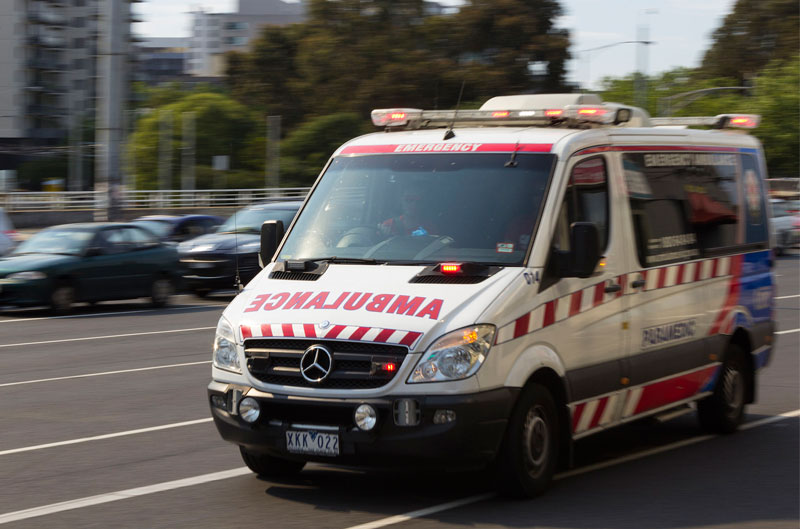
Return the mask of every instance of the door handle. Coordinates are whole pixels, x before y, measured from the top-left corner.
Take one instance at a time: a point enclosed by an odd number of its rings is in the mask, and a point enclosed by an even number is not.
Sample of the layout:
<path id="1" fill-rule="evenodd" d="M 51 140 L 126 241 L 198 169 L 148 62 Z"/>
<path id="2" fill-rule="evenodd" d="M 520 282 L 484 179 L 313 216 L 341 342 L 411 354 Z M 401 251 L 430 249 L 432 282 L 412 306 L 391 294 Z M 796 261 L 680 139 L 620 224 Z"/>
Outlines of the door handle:
<path id="1" fill-rule="evenodd" d="M 613 284 L 606 286 L 604 290 L 605 293 L 614 293 L 618 292 L 623 289 L 622 288 L 619 284 Z"/>
<path id="2" fill-rule="evenodd" d="M 644 287 L 646 285 L 646 281 L 643 279 L 634 280 L 631 284 L 632 287 L 637 289 L 640 288 Z"/>

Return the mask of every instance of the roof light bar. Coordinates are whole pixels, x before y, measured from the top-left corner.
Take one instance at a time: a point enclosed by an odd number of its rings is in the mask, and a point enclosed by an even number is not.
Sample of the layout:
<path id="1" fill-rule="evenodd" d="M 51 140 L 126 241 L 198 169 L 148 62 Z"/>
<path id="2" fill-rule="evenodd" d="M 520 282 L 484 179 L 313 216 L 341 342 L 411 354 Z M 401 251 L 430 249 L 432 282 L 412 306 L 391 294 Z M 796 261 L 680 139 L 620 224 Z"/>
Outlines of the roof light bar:
<path id="1" fill-rule="evenodd" d="M 706 126 L 721 129 L 737 128 L 744 129 L 752 129 L 757 128 L 760 123 L 760 115 L 746 114 L 721 114 L 716 116 L 675 117 L 663 117 L 651 118 L 651 123 L 655 126 Z"/>
<path id="2" fill-rule="evenodd" d="M 423 112 L 421 109 L 405 108 L 394 108 L 390 109 L 376 109 L 371 112 L 371 117 L 375 126 L 381 127 L 385 126 L 387 127 L 406 126 L 411 120 L 419 118 Z"/>

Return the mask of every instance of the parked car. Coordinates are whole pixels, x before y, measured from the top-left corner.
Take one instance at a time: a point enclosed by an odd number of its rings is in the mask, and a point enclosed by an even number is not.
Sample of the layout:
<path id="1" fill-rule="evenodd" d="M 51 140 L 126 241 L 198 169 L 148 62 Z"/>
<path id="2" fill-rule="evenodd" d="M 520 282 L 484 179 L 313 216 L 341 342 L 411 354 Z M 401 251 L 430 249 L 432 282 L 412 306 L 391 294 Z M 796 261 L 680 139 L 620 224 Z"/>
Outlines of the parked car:
<path id="1" fill-rule="evenodd" d="M 150 298 L 154 306 L 163 306 L 168 302 L 178 276 L 177 253 L 175 246 L 162 243 L 150 232 L 135 225 L 119 223 L 84 223 L 57 226 L 40 231 L 19 245 L 9 256 L 0 259 L 0 306 L 31 306 L 48 305 L 57 313 L 67 313 L 74 303 L 146 297 Z"/>
<path id="2" fill-rule="evenodd" d="M 292 201 L 253 205 L 238 211 L 220 226 L 216 233 L 204 235 L 180 244 L 178 250 L 184 287 L 200 297 L 204 297 L 213 290 L 233 288 L 237 269 L 242 284 L 249 282 L 260 270 L 258 262 L 258 254 L 260 247 L 260 227 L 267 220 L 280 220 L 287 228 L 302 204 L 300 201 Z"/>
<path id="3" fill-rule="evenodd" d="M 223 217 L 208 215 L 191 214 L 187 215 L 148 215 L 136 219 L 130 223 L 146 228 L 151 231 L 163 241 L 179 243 L 205 234 L 214 232 L 218 226 L 224 222 Z"/>
<path id="4" fill-rule="evenodd" d="M 773 199 L 771 202 L 772 209 L 771 226 L 775 241 L 775 251 L 776 255 L 782 255 L 788 249 L 800 246 L 800 200 L 781 200 Z"/>
<path id="5" fill-rule="evenodd" d="M 7 214 L 5 212 L 3 208 L 0 208 L 0 256 L 4 255 L 11 251 L 16 243 L 17 234 L 11 221 Z"/>

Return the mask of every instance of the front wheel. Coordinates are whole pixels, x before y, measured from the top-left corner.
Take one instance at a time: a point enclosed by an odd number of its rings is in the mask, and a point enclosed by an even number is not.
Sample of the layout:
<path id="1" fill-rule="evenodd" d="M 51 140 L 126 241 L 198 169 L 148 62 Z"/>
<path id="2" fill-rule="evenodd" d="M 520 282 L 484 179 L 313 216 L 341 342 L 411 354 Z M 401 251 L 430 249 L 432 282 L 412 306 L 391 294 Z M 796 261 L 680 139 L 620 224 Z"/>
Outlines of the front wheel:
<path id="1" fill-rule="evenodd" d="M 721 371 L 712 395 L 698 402 L 698 418 L 701 425 L 705 430 L 715 433 L 733 433 L 741 423 L 744 415 L 745 402 L 747 390 L 747 383 L 745 359 L 745 353 L 741 347 L 732 343 L 727 349 Z"/>
<path id="2" fill-rule="evenodd" d="M 241 457 L 248 468 L 255 473 L 262 477 L 267 478 L 289 477 L 298 474 L 305 465 L 305 461 L 297 461 L 282 459 L 266 454 L 251 452 L 240 446 Z"/>
<path id="3" fill-rule="evenodd" d="M 555 472 L 558 459 L 559 445 L 559 431 L 558 416 L 554 399 L 545 386 L 530 383 L 523 391 L 510 419 L 506 434 L 498 455 L 498 488 L 505 494 L 515 497 L 534 497 L 543 493 L 549 485 Z"/>
<path id="4" fill-rule="evenodd" d="M 52 311 L 59 315 L 69 314 L 72 310 L 75 299 L 75 289 L 70 284 L 62 283 L 57 286 L 51 295 L 50 304 Z"/>

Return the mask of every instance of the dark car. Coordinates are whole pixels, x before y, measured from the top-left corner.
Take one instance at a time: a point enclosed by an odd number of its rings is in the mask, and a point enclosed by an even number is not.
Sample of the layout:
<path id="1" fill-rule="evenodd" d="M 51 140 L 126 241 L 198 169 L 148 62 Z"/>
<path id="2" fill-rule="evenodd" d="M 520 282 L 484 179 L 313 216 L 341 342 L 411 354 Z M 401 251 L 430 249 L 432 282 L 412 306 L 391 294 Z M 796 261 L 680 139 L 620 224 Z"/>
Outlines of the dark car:
<path id="1" fill-rule="evenodd" d="M 217 227 L 224 222 L 223 218 L 210 215 L 191 214 L 187 215 L 154 215 L 144 216 L 133 220 L 131 224 L 143 227 L 153 232 L 160 240 L 178 243 L 215 231 Z"/>
<path id="2" fill-rule="evenodd" d="M 86 223 L 56 226 L 40 231 L 19 245 L 11 255 L 0 259 L 0 306 L 31 306 L 48 305 L 58 313 L 67 313 L 75 302 L 92 302 L 143 297 L 148 297 L 156 307 L 167 303 L 179 278 L 176 246 L 161 243 L 151 232 L 135 225 L 118 223 Z"/>
<path id="3" fill-rule="evenodd" d="M 254 205 L 238 211 L 219 227 L 216 233 L 205 235 L 180 244 L 178 248 L 184 287 L 202 298 L 213 290 L 234 288 L 237 266 L 242 284 L 246 284 L 259 272 L 258 255 L 260 247 L 260 230 L 263 223 L 269 220 L 281 220 L 287 229 L 302 204 L 298 201 Z"/>

